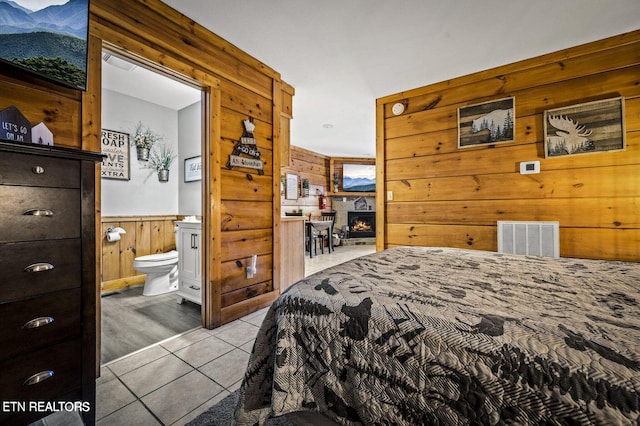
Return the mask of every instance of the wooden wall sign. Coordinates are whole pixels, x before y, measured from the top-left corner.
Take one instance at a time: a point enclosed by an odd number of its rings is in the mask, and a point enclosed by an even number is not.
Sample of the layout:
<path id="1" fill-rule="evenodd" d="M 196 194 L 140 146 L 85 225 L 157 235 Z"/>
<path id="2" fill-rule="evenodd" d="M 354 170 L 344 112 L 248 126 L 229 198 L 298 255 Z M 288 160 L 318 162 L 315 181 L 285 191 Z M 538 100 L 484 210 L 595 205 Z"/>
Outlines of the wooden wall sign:
<path id="1" fill-rule="evenodd" d="M 608 99 L 548 110 L 544 111 L 544 132 L 545 138 L 544 142 L 546 158 L 589 153 L 625 150 L 624 97 Z"/>
<path id="2" fill-rule="evenodd" d="M 53 134 L 43 122 L 41 122 L 31 128 L 32 136 L 32 143 L 36 144 L 45 145 L 54 145 L 54 141 Z"/>
<path id="3" fill-rule="evenodd" d="M 260 176 L 264 174 L 263 163 L 260 159 L 261 155 L 257 147 L 256 139 L 253 134 L 255 127 L 251 119 L 242 121 L 245 129 L 241 137 L 238 141 L 233 151 L 229 156 L 226 166 L 229 169 L 233 169 L 233 167 L 241 167 L 257 169 Z M 240 156 L 245 154 L 245 157 Z"/>
<path id="4" fill-rule="evenodd" d="M 106 157 L 102 160 L 101 175 L 102 178 L 123 180 L 130 180 L 130 151 L 129 134 L 105 129 L 101 130 L 101 151 Z"/>
<path id="5" fill-rule="evenodd" d="M 514 141 L 515 117 L 515 101 L 514 97 L 510 97 L 468 106 L 458 108 L 458 148 L 462 148 L 483 145 L 487 145 Z"/>
<path id="6" fill-rule="evenodd" d="M 31 124 L 18 109 L 16 106 L 11 106 L 0 112 L 0 138 L 12 141 L 26 142 L 30 143 L 32 142 L 31 131 Z"/>

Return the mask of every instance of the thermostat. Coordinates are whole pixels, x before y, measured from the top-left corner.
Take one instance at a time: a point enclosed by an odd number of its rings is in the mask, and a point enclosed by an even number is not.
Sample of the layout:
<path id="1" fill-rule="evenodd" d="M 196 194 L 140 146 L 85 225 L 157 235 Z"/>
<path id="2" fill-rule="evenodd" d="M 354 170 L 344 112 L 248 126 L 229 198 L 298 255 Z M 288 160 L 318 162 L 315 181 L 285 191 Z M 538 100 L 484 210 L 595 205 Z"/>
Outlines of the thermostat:
<path id="1" fill-rule="evenodd" d="M 540 162 L 538 161 L 531 161 L 527 162 L 521 162 L 520 165 L 520 174 L 535 174 L 540 173 Z"/>

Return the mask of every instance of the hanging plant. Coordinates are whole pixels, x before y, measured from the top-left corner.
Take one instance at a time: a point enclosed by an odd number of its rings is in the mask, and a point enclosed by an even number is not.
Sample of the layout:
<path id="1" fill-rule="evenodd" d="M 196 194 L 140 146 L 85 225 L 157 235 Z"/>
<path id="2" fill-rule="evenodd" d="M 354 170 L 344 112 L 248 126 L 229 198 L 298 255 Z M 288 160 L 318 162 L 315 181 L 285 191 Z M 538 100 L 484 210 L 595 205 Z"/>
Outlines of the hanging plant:
<path id="1" fill-rule="evenodd" d="M 157 142 L 162 139 L 160 135 L 143 126 L 142 122 L 139 121 L 136 126 L 132 142 L 136 146 L 137 158 L 141 161 L 148 161 L 151 150 L 156 143 Z"/>
<path id="2" fill-rule="evenodd" d="M 154 169 L 157 172 L 159 181 L 164 182 L 168 181 L 170 166 L 177 157 L 172 148 L 163 144 L 158 148 L 157 146 L 152 149 L 149 158 L 148 168 Z"/>

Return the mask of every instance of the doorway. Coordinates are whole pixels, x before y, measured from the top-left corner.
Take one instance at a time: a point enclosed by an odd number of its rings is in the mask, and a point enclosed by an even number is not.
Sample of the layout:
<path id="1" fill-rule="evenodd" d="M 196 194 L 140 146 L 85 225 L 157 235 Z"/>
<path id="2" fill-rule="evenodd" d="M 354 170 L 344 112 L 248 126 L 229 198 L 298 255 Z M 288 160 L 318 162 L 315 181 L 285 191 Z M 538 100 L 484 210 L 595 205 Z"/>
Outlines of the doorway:
<path id="1" fill-rule="evenodd" d="M 184 220 L 203 223 L 202 163 L 197 161 L 203 152 L 204 116 L 204 93 L 197 84 L 132 56 L 105 48 L 102 53 L 102 129 L 128 136 L 130 142 L 126 177 L 101 177 L 101 208 L 103 231 L 116 228 L 124 229 L 120 240 L 112 241 L 103 238 L 100 309 L 101 333 L 101 365 L 202 325 L 202 305 L 178 296 L 176 290 L 145 297 L 145 276 L 133 267 L 133 260 L 146 255 L 168 253 L 179 248 L 176 244 L 175 223 Z M 151 150 L 149 159 L 139 158 L 134 145 L 135 134 L 146 131 L 157 139 Z M 164 180 L 155 168 L 153 160 L 166 153 L 171 157 L 168 179 Z M 173 290 L 177 280 L 172 281 L 169 290 Z"/>

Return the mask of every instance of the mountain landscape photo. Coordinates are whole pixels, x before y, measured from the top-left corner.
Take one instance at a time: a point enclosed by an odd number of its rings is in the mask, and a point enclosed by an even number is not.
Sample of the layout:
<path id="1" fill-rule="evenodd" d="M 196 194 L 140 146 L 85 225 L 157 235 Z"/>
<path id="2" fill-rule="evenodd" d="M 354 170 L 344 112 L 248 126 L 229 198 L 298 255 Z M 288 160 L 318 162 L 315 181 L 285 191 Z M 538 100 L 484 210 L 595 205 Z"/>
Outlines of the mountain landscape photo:
<path id="1" fill-rule="evenodd" d="M 375 165 L 370 165 L 343 164 L 343 190 L 351 192 L 375 192 L 376 185 L 375 174 Z"/>
<path id="2" fill-rule="evenodd" d="M 57 4 L 53 1 L 47 2 L 49 6 L 36 10 L 31 10 L 18 0 L 0 0 L 0 59 L 75 88 L 85 89 L 86 83 L 87 35 L 88 21 L 88 0 L 70 0 L 63 4 Z"/>

